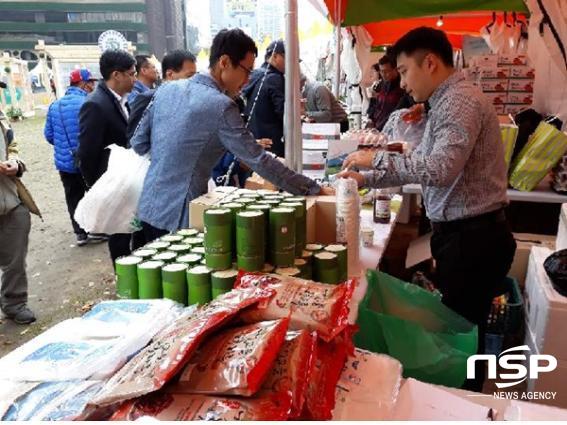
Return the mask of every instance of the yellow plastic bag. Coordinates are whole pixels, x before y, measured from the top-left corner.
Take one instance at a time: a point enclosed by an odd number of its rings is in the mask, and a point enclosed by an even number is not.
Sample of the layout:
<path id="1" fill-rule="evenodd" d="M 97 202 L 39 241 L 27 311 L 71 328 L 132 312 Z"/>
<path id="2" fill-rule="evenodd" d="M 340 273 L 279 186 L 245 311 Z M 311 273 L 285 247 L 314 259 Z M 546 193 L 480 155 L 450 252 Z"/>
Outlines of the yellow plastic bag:
<path id="1" fill-rule="evenodd" d="M 501 124 L 500 127 L 502 139 L 504 147 L 506 167 L 507 171 L 509 169 L 511 160 L 514 150 L 518 134 L 518 126 L 511 124 Z"/>
<path id="2" fill-rule="evenodd" d="M 567 151 L 567 134 L 560 131 L 555 127 L 545 122 L 541 122 L 514 162 L 509 182 L 512 187 L 518 190 L 525 191 L 532 191 L 557 163 Z"/>

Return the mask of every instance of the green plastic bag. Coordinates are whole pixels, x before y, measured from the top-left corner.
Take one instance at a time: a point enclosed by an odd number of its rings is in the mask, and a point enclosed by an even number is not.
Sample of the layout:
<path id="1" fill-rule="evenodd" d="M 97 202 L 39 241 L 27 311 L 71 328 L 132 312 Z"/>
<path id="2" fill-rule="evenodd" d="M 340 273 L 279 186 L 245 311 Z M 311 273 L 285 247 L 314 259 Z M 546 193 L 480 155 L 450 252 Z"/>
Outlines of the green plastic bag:
<path id="1" fill-rule="evenodd" d="M 399 280 L 393 277 L 375 270 L 367 270 L 368 290 L 360 305 L 357 323 L 360 329 L 355 336 L 355 346 L 379 353 L 385 353 L 397 359 L 402 363 L 405 377 L 411 377 L 425 382 L 459 388 L 464 382 L 466 377 L 466 365 L 468 357 L 477 353 L 478 335 L 477 327 L 444 305 L 437 296 L 417 286 Z"/>

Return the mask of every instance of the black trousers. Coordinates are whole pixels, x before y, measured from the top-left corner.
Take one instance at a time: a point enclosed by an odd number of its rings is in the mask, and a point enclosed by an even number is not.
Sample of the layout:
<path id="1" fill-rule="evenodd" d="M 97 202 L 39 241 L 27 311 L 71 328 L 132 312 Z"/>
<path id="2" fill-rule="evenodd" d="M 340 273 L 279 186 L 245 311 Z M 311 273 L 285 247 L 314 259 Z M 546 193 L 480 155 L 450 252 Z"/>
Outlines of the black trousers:
<path id="1" fill-rule="evenodd" d="M 512 263 L 516 248 L 516 243 L 505 219 L 499 218 L 487 219 L 482 220 L 470 220 L 453 226 L 433 225 L 434 232 L 431 241 L 432 254 L 436 261 L 437 269 L 436 281 L 443 295 L 444 304 L 471 322 L 478 326 L 478 353 L 484 353 L 486 326 L 493 298 L 502 293 L 502 285 Z M 463 388 L 481 393 L 485 375 L 485 365 L 476 361 L 478 365 L 474 380 L 467 380 Z"/>
<path id="2" fill-rule="evenodd" d="M 142 226 L 144 235 L 146 242 L 147 243 L 148 243 L 157 239 L 169 233 L 167 230 L 160 229 L 155 227 L 148 223 L 144 222 L 142 222 Z"/>
<path id="3" fill-rule="evenodd" d="M 68 173 L 60 171 L 59 173 L 64 188 L 66 203 L 75 235 L 87 234 L 74 219 L 75 211 L 79 202 L 83 197 L 86 191 L 86 186 L 80 173 Z"/>
<path id="4" fill-rule="evenodd" d="M 114 265 L 115 260 L 120 257 L 130 255 L 131 252 L 141 247 L 146 243 L 143 231 L 140 230 L 131 234 L 114 234 L 109 236 L 108 243 L 109 250 L 111 259 Z"/>

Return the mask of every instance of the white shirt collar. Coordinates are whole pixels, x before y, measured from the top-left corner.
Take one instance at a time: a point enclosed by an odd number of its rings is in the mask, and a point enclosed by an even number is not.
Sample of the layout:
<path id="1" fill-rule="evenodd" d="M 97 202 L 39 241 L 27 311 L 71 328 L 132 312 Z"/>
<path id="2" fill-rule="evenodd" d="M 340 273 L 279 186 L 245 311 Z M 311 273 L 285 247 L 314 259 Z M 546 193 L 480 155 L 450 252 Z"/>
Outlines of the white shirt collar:
<path id="1" fill-rule="evenodd" d="M 116 98 L 120 104 L 126 117 L 130 116 L 129 115 L 128 110 L 126 107 L 127 99 L 128 99 L 127 95 L 121 96 L 116 92 L 114 90 L 107 86 L 108 88 L 111 92 Z"/>

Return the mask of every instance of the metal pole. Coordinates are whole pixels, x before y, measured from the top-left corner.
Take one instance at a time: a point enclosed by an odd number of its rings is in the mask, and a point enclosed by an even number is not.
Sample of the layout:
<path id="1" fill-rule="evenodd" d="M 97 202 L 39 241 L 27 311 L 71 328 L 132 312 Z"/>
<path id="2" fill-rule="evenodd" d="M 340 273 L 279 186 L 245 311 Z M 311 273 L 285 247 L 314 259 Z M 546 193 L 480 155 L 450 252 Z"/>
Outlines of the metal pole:
<path id="1" fill-rule="evenodd" d="M 334 94 L 337 99 L 339 98 L 340 85 L 341 69 L 340 59 L 341 51 L 341 23 L 342 19 L 341 14 L 341 0 L 335 0 L 336 11 L 335 15 L 336 19 L 335 28 L 336 43 L 335 50 L 335 77 Z"/>
<path id="2" fill-rule="evenodd" d="M 285 64 L 286 68 L 285 77 L 285 111 L 284 122 L 285 160 L 288 167 L 301 173 L 302 153 L 302 148 L 301 129 L 299 111 L 300 113 L 299 86 L 299 45 L 297 27 L 298 27 L 297 6 L 297 0 L 286 0 L 286 17 Z"/>

